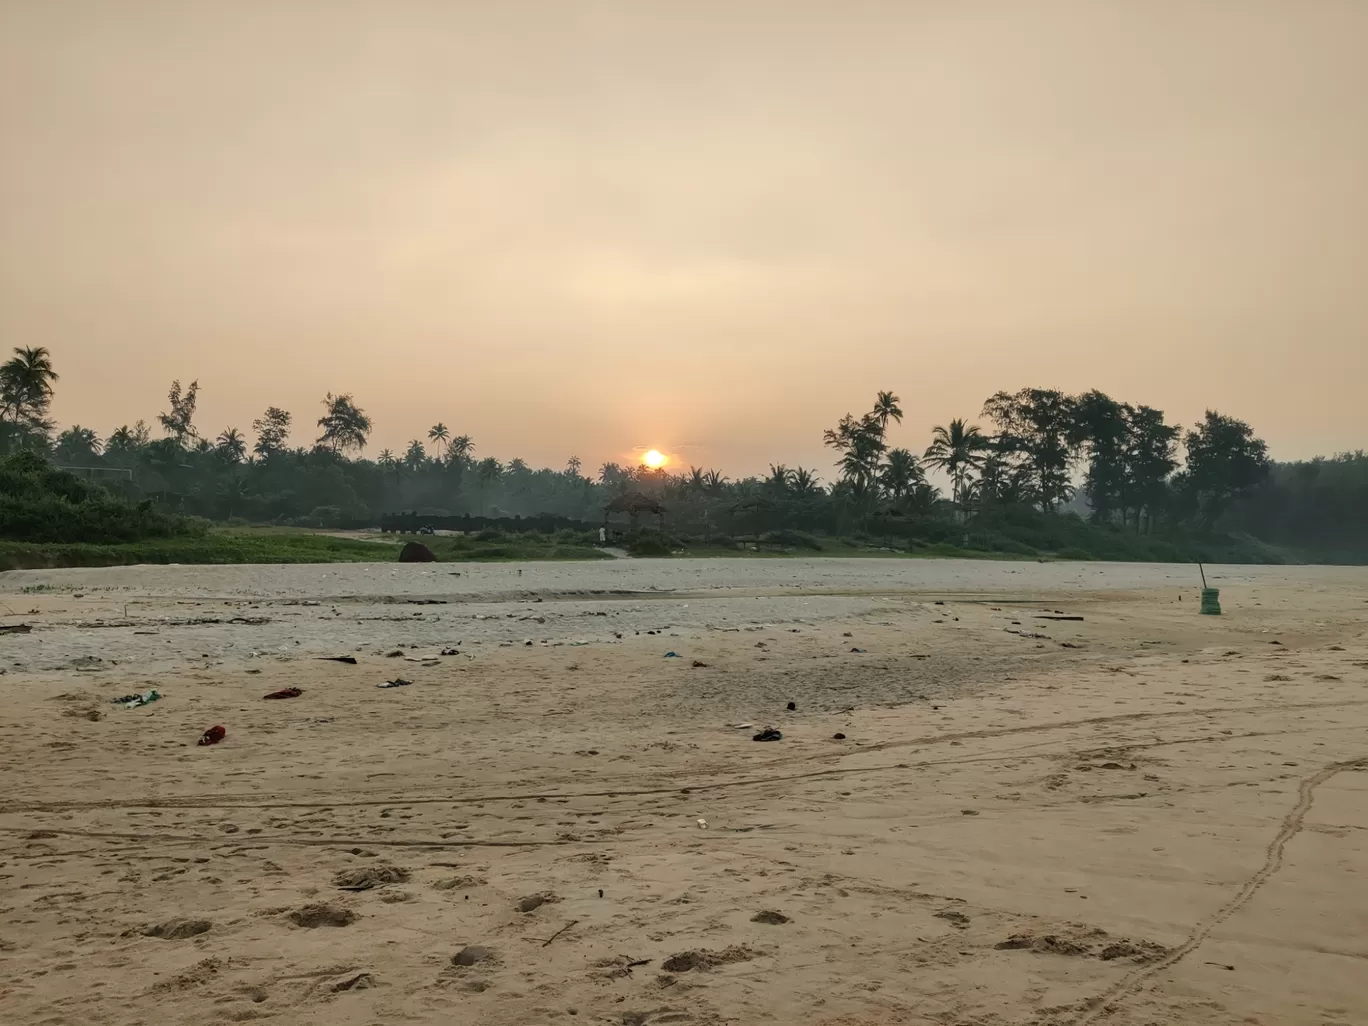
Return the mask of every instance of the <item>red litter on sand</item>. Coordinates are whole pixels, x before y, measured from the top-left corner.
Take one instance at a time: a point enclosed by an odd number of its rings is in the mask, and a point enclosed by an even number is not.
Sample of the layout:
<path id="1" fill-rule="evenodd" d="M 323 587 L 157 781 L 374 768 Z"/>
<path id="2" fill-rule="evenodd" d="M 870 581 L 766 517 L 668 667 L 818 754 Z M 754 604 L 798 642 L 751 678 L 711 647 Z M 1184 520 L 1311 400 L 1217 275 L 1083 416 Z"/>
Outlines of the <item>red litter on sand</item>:
<path id="1" fill-rule="evenodd" d="M 198 742 L 198 746 L 205 746 L 217 744 L 223 740 L 226 735 L 226 731 L 224 727 L 220 725 L 215 725 L 204 732 Z"/>

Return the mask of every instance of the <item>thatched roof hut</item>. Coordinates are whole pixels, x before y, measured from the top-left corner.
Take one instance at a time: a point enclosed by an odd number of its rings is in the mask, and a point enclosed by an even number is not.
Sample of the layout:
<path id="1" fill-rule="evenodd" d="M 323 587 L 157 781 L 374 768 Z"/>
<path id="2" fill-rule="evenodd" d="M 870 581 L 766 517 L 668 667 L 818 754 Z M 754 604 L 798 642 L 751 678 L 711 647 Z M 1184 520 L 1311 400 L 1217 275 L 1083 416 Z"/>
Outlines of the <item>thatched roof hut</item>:
<path id="1" fill-rule="evenodd" d="M 638 491 L 631 491 L 615 497 L 604 506 L 604 521 L 606 525 L 613 513 L 625 513 L 629 515 L 631 524 L 635 525 L 643 512 L 655 515 L 663 526 L 665 507 L 658 501 Z"/>

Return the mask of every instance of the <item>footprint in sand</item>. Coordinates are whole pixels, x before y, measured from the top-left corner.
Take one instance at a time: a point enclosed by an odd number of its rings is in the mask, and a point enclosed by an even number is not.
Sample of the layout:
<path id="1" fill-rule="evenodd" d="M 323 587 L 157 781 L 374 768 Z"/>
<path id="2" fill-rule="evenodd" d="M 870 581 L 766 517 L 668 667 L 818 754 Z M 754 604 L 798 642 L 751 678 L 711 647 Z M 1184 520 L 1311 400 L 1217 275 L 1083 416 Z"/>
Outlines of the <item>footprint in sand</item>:
<path id="1" fill-rule="evenodd" d="M 326 903 L 320 903 L 303 906 L 288 913 L 287 918 L 297 926 L 310 929 L 322 927 L 345 927 L 356 921 L 358 916 L 349 909 Z"/>

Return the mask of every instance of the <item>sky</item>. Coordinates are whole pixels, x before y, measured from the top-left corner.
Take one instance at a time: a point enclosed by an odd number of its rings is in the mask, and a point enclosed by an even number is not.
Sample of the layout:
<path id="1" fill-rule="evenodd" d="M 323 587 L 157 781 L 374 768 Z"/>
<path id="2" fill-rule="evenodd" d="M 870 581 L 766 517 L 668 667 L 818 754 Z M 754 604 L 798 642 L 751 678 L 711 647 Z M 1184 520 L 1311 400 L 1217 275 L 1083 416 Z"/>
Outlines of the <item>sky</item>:
<path id="1" fill-rule="evenodd" d="M 674 460 L 746 475 L 780 462 L 833 474 L 821 431 L 890 388 L 907 414 L 890 441 L 920 451 L 935 424 L 976 416 L 988 394 L 1030 386 L 1104 391 L 1191 425 L 1207 407 L 1247 419 L 1281 460 L 1368 446 L 1368 5 L 1358 0 L 999 0 L 653 0 L 369 0 L 0 0 L 0 347 L 47 345 L 61 374 L 53 415 L 107 432 L 165 409 L 170 380 L 200 381 L 199 429 L 246 428 L 270 404 L 291 410 L 306 442 L 326 392 L 350 392 L 376 424 L 369 452 L 400 448 L 439 421 L 474 438 L 477 454 L 559 467 L 574 453 L 590 468 L 657 446 Z"/>

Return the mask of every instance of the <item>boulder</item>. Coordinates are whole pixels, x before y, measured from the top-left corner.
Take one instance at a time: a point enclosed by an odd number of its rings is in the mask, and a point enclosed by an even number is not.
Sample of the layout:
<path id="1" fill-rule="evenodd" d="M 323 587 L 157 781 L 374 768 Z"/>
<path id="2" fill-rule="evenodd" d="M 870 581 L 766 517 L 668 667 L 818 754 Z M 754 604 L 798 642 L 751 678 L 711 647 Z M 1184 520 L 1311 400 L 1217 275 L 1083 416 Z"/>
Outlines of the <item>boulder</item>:
<path id="1" fill-rule="evenodd" d="M 407 563 L 422 562 L 436 562 L 436 557 L 428 547 L 420 543 L 411 541 L 405 544 L 399 556 L 399 561 Z"/>

